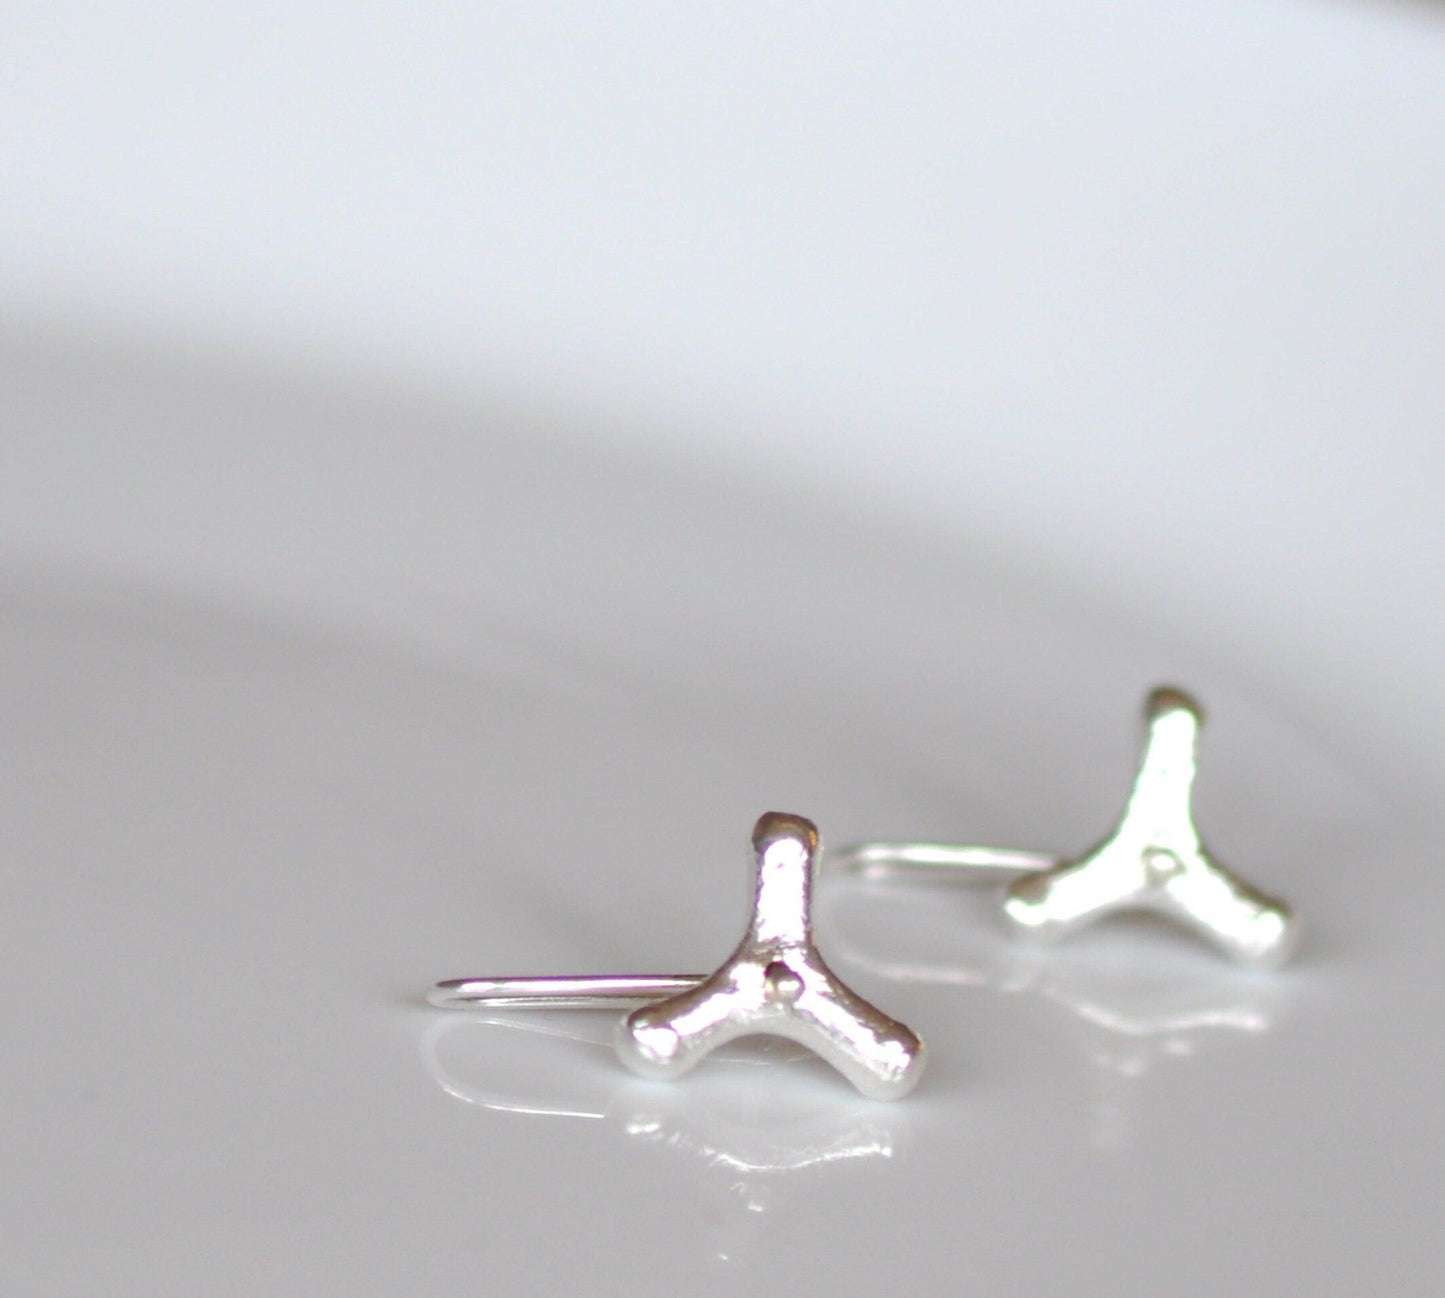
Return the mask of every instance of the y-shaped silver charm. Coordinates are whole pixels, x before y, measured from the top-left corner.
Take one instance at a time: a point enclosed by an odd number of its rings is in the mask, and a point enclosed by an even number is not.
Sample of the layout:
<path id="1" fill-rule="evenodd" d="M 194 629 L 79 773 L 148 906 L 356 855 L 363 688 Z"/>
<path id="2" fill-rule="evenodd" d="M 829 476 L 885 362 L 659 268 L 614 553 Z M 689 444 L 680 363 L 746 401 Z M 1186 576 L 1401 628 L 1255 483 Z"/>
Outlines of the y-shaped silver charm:
<path id="1" fill-rule="evenodd" d="M 1020 930 L 1043 939 L 1059 937 L 1105 914 L 1134 906 L 1157 910 L 1190 925 L 1237 960 L 1258 965 L 1277 965 L 1289 955 L 1297 932 L 1287 906 L 1232 874 L 1205 850 L 1192 819 L 1192 793 L 1196 770 L 1197 737 L 1204 713 L 1197 703 L 1179 690 L 1154 690 L 1146 704 L 1147 739 L 1136 780 L 1120 823 L 1110 838 L 1080 858 L 1014 881 L 1005 895 L 1004 912 Z"/>
<path id="2" fill-rule="evenodd" d="M 1120 824 L 1105 842 L 1075 860 L 1038 853 L 981 847 L 890 843 L 860 844 L 840 849 L 833 860 L 845 867 L 872 877 L 901 871 L 956 872 L 982 880 L 1011 877 L 1002 908 L 1015 929 L 1042 940 L 1058 938 L 1101 916 L 1130 907 L 1160 911 L 1190 925 L 1238 961 L 1273 967 L 1285 961 L 1297 942 L 1297 926 L 1287 905 L 1235 876 L 1211 856 L 1201 842 L 1192 817 L 1192 794 L 1202 708 L 1183 691 L 1156 689 L 1146 701 L 1147 740 L 1136 780 Z"/>
<path id="3" fill-rule="evenodd" d="M 733 955 L 698 987 L 632 1013 L 617 1029 L 619 1057 L 644 1076 L 670 1078 L 683 1074 L 712 1048 L 743 1035 L 762 1033 L 787 1037 L 812 1048 L 872 1099 L 900 1098 L 916 1084 L 924 1063 L 924 1046 L 912 1031 L 855 994 L 832 973 L 817 950 L 811 933 L 810 896 L 821 844 L 816 826 L 802 817 L 770 812 L 758 821 L 753 834 L 756 863 L 755 901 L 749 927 Z"/>
<path id="4" fill-rule="evenodd" d="M 687 1071 L 708 1051 L 739 1037 L 758 1034 L 777 1035 L 804 1044 L 832 1064 L 864 1094 L 875 1099 L 898 1099 L 914 1087 L 925 1064 L 924 1044 L 908 1027 L 890 1018 L 845 986 L 830 970 L 815 947 L 811 929 L 810 898 L 821 849 L 817 827 L 803 817 L 770 812 L 759 819 L 753 833 L 756 868 L 753 913 L 742 943 L 712 975 L 604 975 L 460 979 L 436 984 L 428 998 L 435 1005 L 451 1008 L 533 1007 L 612 1008 L 642 1005 L 619 1025 L 615 1044 L 622 1060 L 643 1076 L 671 1079 Z"/>

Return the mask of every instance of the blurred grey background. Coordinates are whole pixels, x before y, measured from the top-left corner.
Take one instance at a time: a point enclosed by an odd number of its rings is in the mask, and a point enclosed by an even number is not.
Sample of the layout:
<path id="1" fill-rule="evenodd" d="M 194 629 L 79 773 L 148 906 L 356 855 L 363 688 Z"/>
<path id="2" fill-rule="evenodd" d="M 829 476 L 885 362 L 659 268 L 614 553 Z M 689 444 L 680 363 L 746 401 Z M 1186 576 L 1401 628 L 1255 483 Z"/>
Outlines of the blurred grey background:
<path id="1" fill-rule="evenodd" d="M 1302 708 L 1368 679 L 1381 731 L 1423 729 L 1419 681 L 1438 678 L 1445 435 L 1445 13 L 1429 5 L 1190 0 L 1179 4 L 568 6 L 317 7 L 5 5 L 0 43 L 0 308 L 7 344 L 191 353 L 385 387 L 488 411 L 513 410 L 560 435 L 730 464 L 810 486 L 847 508 L 914 519 L 1294 682 Z M 241 510 L 229 541 L 198 538 L 182 516 L 161 536 L 152 487 L 207 461 L 205 429 L 138 462 L 98 419 L 92 453 L 65 453 L 13 425 L 0 439 L 0 543 L 43 551 L 57 545 L 161 568 L 231 563 L 284 586 L 291 563 L 244 540 L 245 487 L 225 472 L 194 471 L 208 511 Z"/>

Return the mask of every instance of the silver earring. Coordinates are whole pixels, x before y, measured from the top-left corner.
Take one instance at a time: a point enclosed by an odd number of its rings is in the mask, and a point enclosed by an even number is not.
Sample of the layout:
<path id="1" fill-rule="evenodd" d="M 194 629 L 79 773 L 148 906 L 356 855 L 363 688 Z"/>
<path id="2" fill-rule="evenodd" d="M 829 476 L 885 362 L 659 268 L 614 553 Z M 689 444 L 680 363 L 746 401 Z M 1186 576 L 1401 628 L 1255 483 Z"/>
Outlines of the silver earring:
<path id="1" fill-rule="evenodd" d="M 686 1072 L 713 1048 L 744 1035 L 765 1034 L 788 1038 L 811 1048 L 871 1099 L 896 1099 L 913 1089 L 925 1064 L 924 1043 L 907 1027 L 889 1017 L 845 986 L 830 970 L 814 944 L 809 905 L 822 847 L 815 824 L 799 816 L 768 812 L 754 827 L 755 885 L 751 920 L 736 951 L 711 975 L 596 975 L 457 979 L 436 984 L 427 999 L 443 1008 L 527 1007 L 635 1009 L 618 1026 L 615 1042 L 620 1059 L 644 1077 L 672 1079 Z"/>
<path id="2" fill-rule="evenodd" d="M 1191 803 L 1202 709 L 1188 694 L 1163 687 L 1150 693 L 1145 706 L 1146 740 L 1135 782 L 1119 824 L 1106 840 L 1080 857 L 1069 859 L 1008 849 L 895 843 L 862 843 L 838 849 L 834 863 L 875 878 L 914 868 L 983 880 L 1009 879 L 1002 912 L 1016 931 L 1042 941 L 1061 937 L 1106 914 L 1131 908 L 1158 911 L 1186 924 L 1242 963 L 1272 968 L 1287 959 L 1297 943 L 1298 926 L 1286 904 L 1233 875 L 1205 850 L 1194 824 Z"/>

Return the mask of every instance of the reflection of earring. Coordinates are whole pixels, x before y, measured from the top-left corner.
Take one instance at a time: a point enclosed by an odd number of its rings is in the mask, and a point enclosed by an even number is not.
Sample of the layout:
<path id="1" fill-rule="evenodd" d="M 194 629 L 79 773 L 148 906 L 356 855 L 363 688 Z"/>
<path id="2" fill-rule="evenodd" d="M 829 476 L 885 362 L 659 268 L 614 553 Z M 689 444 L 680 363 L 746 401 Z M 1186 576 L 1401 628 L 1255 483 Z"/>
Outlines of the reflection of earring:
<path id="1" fill-rule="evenodd" d="M 452 1008 L 498 1006 L 617 1008 L 640 1005 L 619 1025 L 616 1036 L 617 1054 L 636 1072 L 655 1078 L 677 1078 L 714 1047 L 747 1034 L 777 1035 L 803 1043 L 831 1063 L 865 1095 L 883 1100 L 901 1097 L 914 1087 L 924 1064 L 924 1044 L 909 1030 L 851 991 L 831 972 L 814 945 L 810 915 L 811 890 L 821 848 L 817 827 L 802 817 L 770 812 L 759 819 L 753 833 L 756 867 L 753 911 L 747 932 L 733 954 L 711 975 L 591 975 L 564 977 L 458 979 L 437 984 L 428 998 L 435 1005 Z"/>
<path id="2" fill-rule="evenodd" d="M 1191 802 L 1202 708 L 1181 690 L 1162 688 L 1151 692 L 1145 707 L 1146 741 L 1135 783 L 1119 825 L 1103 843 L 1074 860 L 1003 849 L 869 842 L 840 849 L 833 861 L 873 877 L 913 867 L 936 874 L 953 870 L 979 878 L 1012 877 L 1003 902 L 1003 913 L 1018 931 L 1043 940 L 1059 937 L 1111 912 L 1138 907 L 1161 912 L 1189 925 L 1241 962 L 1264 966 L 1282 964 L 1296 945 L 1298 926 L 1286 904 L 1234 876 L 1205 850 L 1193 823 Z"/>
<path id="3" fill-rule="evenodd" d="M 576 1098 L 563 1104 L 539 1094 L 505 1092 L 491 1084 L 472 1081 L 443 1062 L 441 1044 L 448 1037 L 485 1029 L 597 1045 L 592 1035 L 549 1023 L 523 1020 L 503 1010 L 497 1013 L 434 1019 L 420 1038 L 422 1065 L 437 1084 L 452 1097 L 495 1112 L 546 1118 L 612 1121 L 630 1137 L 659 1144 L 723 1169 L 732 1176 L 795 1172 L 814 1165 L 897 1155 L 900 1136 L 909 1130 L 873 1106 L 771 1106 L 759 1112 L 751 1099 L 740 1100 L 745 1119 L 725 1111 L 738 1089 L 702 1100 L 665 1088 L 609 1087 L 606 1102 Z M 727 1061 L 738 1076 L 757 1075 L 766 1061 L 761 1055 L 739 1053 Z M 805 1056 L 784 1051 L 767 1062 L 797 1063 Z"/>

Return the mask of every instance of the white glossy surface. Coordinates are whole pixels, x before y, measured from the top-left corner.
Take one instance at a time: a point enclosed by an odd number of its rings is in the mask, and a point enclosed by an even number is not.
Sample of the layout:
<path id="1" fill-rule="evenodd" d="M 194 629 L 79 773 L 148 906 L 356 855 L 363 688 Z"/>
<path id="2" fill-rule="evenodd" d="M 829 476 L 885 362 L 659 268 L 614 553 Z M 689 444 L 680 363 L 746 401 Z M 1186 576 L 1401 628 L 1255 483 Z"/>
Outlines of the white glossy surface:
<path id="1" fill-rule="evenodd" d="M 565 10 L 501 6 L 430 17 L 213 7 L 205 18 L 8 5 L 0 62 L 0 978 L 0 1288 L 7 1293 L 882 1292 L 1063 1294 L 1436 1294 L 1445 1259 L 1439 1223 L 1445 650 L 1439 617 L 1445 410 L 1445 23 L 1432 5 L 1213 2 L 1040 4 Z M 623 1074 L 596 1015 L 474 1025 L 426 1008 L 424 988 L 454 971 L 704 968 L 727 953 L 743 909 L 737 828 L 771 805 L 808 813 L 829 837 L 980 841 L 1075 853 L 1107 831 L 1134 763 L 1137 698 L 1159 679 L 1189 685 L 1211 708 L 1196 811 L 1221 859 L 1296 905 L 1308 934 L 1296 965 L 1261 977 L 1144 921 L 1109 920 L 1052 952 L 1021 952 L 993 920 L 996 898 L 966 889 L 849 887 L 823 896 L 818 922 L 837 972 L 928 1037 L 929 1074 L 901 1105 L 867 1103 L 803 1051 L 734 1047 L 673 1087 Z"/>

